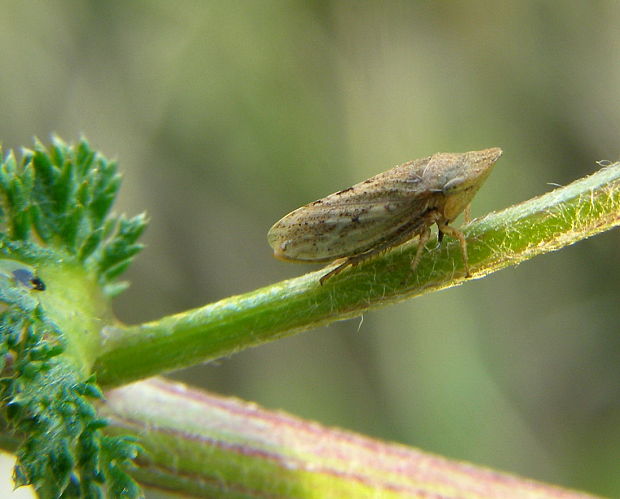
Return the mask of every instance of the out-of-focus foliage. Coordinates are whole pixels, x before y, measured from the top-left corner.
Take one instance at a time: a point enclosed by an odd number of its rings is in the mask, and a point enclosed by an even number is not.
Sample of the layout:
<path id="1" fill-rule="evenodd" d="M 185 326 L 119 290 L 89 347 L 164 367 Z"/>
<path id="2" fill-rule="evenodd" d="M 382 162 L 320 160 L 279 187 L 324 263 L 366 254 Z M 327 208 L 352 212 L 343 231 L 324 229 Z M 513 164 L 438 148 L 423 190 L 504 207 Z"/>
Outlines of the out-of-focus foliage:
<path id="1" fill-rule="evenodd" d="M 148 247 L 127 276 L 134 284 L 116 307 L 121 319 L 132 322 L 151 319 L 313 269 L 274 261 L 264 236 L 273 222 L 290 210 L 402 162 L 439 151 L 461 151 L 501 145 L 506 154 L 474 201 L 474 216 L 521 201 L 594 171 L 598 160 L 619 158 L 620 4 L 614 1 L 545 3 L 528 0 L 520 2 L 259 2 L 57 2 L 8 4 L 0 20 L 0 64 L 0 140 L 9 148 L 55 132 L 69 138 L 84 132 L 97 148 L 117 156 L 126 178 L 118 211 L 148 212 L 152 223 L 145 239 Z M 610 496 L 620 495 L 619 452 L 620 430 L 619 254 L 620 236 L 616 231 L 476 282 L 309 334 L 250 351 L 215 365 L 196 368 L 180 377 L 310 418 L 417 446 L 423 449 Z"/>

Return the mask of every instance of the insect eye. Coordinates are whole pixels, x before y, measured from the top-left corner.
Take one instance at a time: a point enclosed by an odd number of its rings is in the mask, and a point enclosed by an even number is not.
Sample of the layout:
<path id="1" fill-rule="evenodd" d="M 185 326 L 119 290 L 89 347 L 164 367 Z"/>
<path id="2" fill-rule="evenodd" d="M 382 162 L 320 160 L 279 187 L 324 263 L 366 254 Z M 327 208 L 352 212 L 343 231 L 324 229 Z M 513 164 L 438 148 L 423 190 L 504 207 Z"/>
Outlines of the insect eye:
<path id="1" fill-rule="evenodd" d="M 462 186 L 464 182 L 464 178 L 462 177 L 456 177 L 447 181 L 444 185 L 442 189 L 443 194 L 444 193 L 448 193 L 457 191 Z"/>

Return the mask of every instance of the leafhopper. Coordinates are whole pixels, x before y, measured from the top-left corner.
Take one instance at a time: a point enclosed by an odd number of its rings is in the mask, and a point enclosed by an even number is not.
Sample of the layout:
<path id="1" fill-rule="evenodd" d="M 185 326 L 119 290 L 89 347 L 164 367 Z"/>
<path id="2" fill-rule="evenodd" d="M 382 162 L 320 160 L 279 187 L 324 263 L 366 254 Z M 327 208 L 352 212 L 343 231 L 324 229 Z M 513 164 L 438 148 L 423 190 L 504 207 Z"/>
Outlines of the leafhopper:
<path id="1" fill-rule="evenodd" d="M 501 148 L 490 148 L 484 150 L 461 153 L 439 153 L 402 164 L 362 182 L 296 209 L 275 223 L 268 232 L 268 241 L 278 259 L 294 262 L 330 262 L 338 260 L 338 265 L 320 278 L 321 284 L 347 267 L 355 265 L 384 251 L 404 243 L 417 236 L 419 240 L 417 251 L 411 263 L 412 271 L 418 265 L 433 225 L 437 225 L 439 243 L 445 233 L 460 241 L 465 272 L 469 276 L 469 270 L 466 240 L 462 232 L 450 225 L 460 213 L 467 209 L 474 196 L 488 176 L 502 153 Z"/>

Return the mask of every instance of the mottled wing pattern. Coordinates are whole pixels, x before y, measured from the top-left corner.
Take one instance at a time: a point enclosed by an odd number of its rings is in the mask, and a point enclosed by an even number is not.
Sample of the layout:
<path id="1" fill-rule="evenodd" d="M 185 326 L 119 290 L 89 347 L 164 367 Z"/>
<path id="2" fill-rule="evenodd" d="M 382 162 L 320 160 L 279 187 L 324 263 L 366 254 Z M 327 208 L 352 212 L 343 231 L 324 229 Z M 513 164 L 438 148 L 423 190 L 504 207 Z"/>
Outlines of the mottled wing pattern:
<path id="1" fill-rule="evenodd" d="M 431 206 L 436 193 L 423 187 L 422 175 L 424 159 L 401 165 L 342 191 L 333 194 L 295 210 L 274 225 L 267 236 L 278 258 L 294 261 L 328 261 L 365 252 L 388 239 L 406 224 L 410 224 Z"/>

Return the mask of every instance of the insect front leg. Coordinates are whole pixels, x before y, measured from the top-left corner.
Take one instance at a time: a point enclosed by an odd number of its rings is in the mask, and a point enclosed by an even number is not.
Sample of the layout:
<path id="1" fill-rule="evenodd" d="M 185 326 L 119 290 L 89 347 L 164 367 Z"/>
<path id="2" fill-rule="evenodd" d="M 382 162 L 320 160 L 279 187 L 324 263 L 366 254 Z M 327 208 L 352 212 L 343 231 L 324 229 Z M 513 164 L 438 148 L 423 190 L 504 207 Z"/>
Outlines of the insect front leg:
<path id="1" fill-rule="evenodd" d="M 440 247 L 443 240 L 444 233 L 440 230 L 438 230 L 437 241 L 437 248 L 439 248 Z"/>
<path id="2" fill-rule="evenodd" d="M 420 235 L 417 249 L 416 254 L 414 258 L 411 262 L 411 270 L 414 271 L 418 264 L 422 256 L 424 248 L 430 237 L 431 232 L 430 227 L 426 227 L 426 229 Z"/>
<path id="3" fill-rule="evenodd" d="M 470 277 L 470 274 L 468 262 L 467 243 L 465 237 L 463 233 L 457 229 L 448 225 L 441 221 L 437 222 L 438 229 L 440 233 L 447 234 L 459 240 L 463 257 L 464 265 L 466 273 L 466 277 Z"/>
<path id="4" fill-rule="evenodd" d="M 468 204 L 465 208 L 463 212 L 463 215 L 465 224 L 469 224 L 472 220 L 471 211 L 471 204 Z"/>

